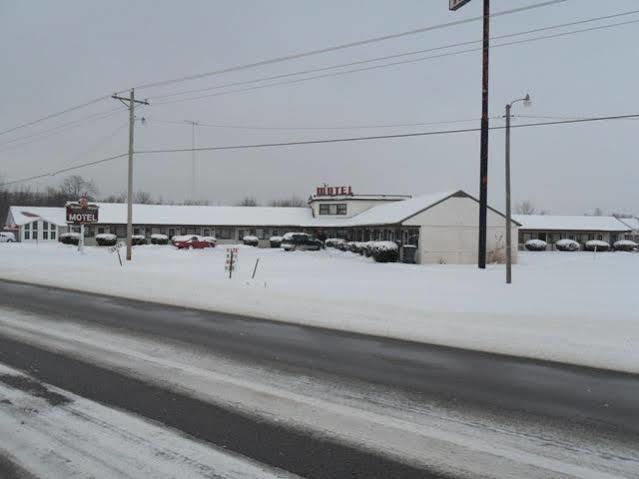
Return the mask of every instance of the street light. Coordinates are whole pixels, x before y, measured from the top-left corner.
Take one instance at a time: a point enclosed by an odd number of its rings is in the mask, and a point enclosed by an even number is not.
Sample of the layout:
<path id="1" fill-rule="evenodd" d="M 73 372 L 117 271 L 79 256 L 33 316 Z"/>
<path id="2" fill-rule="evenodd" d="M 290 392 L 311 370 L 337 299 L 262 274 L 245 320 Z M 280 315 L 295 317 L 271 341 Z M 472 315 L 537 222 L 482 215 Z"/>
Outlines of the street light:
<path id="1" fill-rule="evenodd" d="M 525 97 L 514 100 L 507 104 L 505 108 L 506 126 L 505 149 L 505 179 L 506 201 L 506 283 L 509 284 L 512 282 L 512 254 L 511 231 L 511 193 L 510 176 L 510 127 L 511 111 L 512 105 L 518 102 L 523 102 L 525 107 L 531 106 L 531 99 L 528 93 Z"/>

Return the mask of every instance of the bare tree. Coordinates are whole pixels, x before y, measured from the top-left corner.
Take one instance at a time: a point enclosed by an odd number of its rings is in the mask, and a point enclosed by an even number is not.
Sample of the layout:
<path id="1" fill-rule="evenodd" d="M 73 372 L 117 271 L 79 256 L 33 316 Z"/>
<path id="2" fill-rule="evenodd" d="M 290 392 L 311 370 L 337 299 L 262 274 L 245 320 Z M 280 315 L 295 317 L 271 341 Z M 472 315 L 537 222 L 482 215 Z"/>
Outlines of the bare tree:
<path id="1" fill-rule="evenodd" d="M 186 205 L 205 206 L 206 206 L 210 204 L 209 200 L 204 200 L 186 199 L 183 204 Z"/>
<path id="2" fill-rule="evenodd" d="M 603 216 L 603 210 L 601 208 L 597 207 L 598 208 L 595 208 L 593 212 L 593 216 Z"/>
<path id="3" fill-rule="evenodd" d="M 154 201 L 151 194 L 147 192 L 143 191 L 138 191 L 134 193 L 133 198 L 133 202 L 137 204 L 154 204 Z"/>
<path id="4" fill-rule="evenodd" d="M 125 203 L 127 198 L 125 193 L 121 193 L 119 194 L 112 194 L 108 196 L 103 198 L 101 201 L 107 203 Z"/>
<path id="5" fill-rule="evenodd" d="M 269 204 L 269 206 L 276 207 L 301 207 L 305 206 L 305 201 L 297 196 L 293 196 L 285 199 L 277 200 L 272 200 Z"/>
<path id="6" fill-rule="evenodd" d="M 60 191 L 70 200 L 76 200 L 85 194 L 90 197 L 93 197 L 99 192 L 93 180 L 86 180 L 82 177 L 78 175 L 71 175 L 63 180 L 59 188 Z"/>
<path id="7" fill-rule="evenodd" d="M 528 200 L 524 200 L 524 201 L 517 203 L 515 207 L 515 211 L 517 214 L 526 215 L 531 215 L 536 214 L 537 211 L 532 202 Z"/>
<path id="8" fill-rule="evenodd" d="M 237 205 L 238 206 L 255 207 L 260 205 L 259 204 L 255 197 L 248 197 L 243 198 Z"/>

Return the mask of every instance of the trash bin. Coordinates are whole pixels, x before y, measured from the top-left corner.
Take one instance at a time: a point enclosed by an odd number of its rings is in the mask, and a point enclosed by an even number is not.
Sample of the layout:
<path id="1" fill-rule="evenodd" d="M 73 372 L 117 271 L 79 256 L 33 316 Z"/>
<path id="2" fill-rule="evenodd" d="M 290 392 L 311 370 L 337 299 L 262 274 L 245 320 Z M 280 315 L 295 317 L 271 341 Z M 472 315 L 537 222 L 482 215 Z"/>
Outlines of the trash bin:
<path id="1" fill-rule="evenodd" d="M 402 246 L 402 262 L 405 263 L 409 263 L 414 264 L 416 261 L 416 254 L 417 246 L 413 245 L 406 245 Z"/>

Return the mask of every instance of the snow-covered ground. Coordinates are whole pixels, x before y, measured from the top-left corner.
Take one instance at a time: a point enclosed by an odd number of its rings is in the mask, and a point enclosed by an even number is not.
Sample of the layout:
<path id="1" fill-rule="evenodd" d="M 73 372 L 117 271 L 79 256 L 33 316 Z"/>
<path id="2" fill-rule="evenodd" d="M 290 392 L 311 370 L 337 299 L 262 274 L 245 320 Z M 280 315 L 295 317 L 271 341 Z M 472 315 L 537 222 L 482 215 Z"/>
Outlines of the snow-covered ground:
<path id="1" fill-rule="evenodd" d="M 514 285 L 504 285 L 504 265 L 491 265 L 484 272 L 471 265 L 430 265 L 378 264 L 367 258 L 330 249 L 318 252 L 285 252 L 278 249 L 261 249 L 240 246 L 238 270 L 230 280 L 224 270 L 225 246 L 205 250 L 179 251 L 169 246 L 142 246 L 134 248 L 133 261 L 120 267 L 117 257 L 109 248 L 88 247 L 80 254 L 75 247 L 58 244 L 13 244 L 0 244 L 0 274 L 2 278 L 193 307 L 251 315 L 279 320 L 431 343 L 545 359 L 639 373 L 639 296 L 636 284 L 639 267 L 639 253 L 519 253 L 520 263 L 514 267 Z M 256 258 L 260 259 L 255 279 L 251 277 Z"/>
<path id="2" fill-rule="evenodd" d="M 550 478 L 614 479 L 635 477 L 639 462 L 637 442 L 594 434 L 580 428 L 563 429 L 564 425 L 508 415 L 482 414 L 423 401 L 378 385 L 356 381 L 340 382 L 321 376 L 305 377 L 296 372 L 278 371 L 214 354 L 207 350 L 100 327 L 77 328 L 77 324 L 14 311 L 0 306 L 0 326 L 4 334 L 26 343 L 50 350 L 167 387 L 209 402 L 298 428 L 392 458 L 449 473 L 452 477 L 515 478 L 545 479 Z M 167 462 L 168 471 L 192 465 L 188 460 L 195 457 L 197 469 L 220 453 L 217 471 L 222 473 L 234 460 L 215 449 L 208 450 L 190 440 L 176 443 L 174 434 L 130 415 L 114 411 L 55 388 L 49 388 L 74 400 L 69 406 L 54 408 L 38 404 L 39 415 L 28 414 L 31 399 L 0 385 L 0 399 L 9 398 L 16 408 L 0 408 L 0 437 L 13 438 L 0 445 L 20 455 L 21 462 L 44 467 L 52 461 L 57 467 L 56 456 L 44 455 L 52 447 L 69 460 L 62 465 L 72 470 L 92 465 L 98 447 L 105 447 L 101 468 L 116 463 L 132 477 L 166 477 L 138 473 L 164 464 L 155 464 L 153 457 L 158 450 L 177 452 L 161 456 L 179 460 Z M 253 464 L 240 464 L 250 477 Z M 50 473 L 47 477 L 73 477 Z M 200 477 L 179 474 L 174 477 Z M 116 457 L 121 449 L 123 460 Z M 82 414 L 68 414 L 80 410 Z M 71 437 L 83 439 L 74 442 Z"/>

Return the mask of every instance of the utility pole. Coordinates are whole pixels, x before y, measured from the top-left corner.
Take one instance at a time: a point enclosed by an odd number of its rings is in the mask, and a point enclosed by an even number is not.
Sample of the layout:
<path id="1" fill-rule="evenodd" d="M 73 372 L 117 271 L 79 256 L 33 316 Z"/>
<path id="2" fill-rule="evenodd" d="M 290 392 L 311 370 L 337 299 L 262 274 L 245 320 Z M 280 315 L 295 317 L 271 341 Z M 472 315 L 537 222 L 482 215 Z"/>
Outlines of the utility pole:
<path id="1" fill-rule="evenodd" d="M 185 122 L 191 125 L 192 129 L 192 166 L 191 189 L 191 195 L 193 200 L 197 200 L 196 195 L 196 163 L 195 140 L 195 127 L 200 123 L 192 120 L 185 120 Z"/>
<path id="2" fill-rule="evenodd" d="M 478 267 L 485 270 L 486 264 L 487 222 L 487 191 L 488 169 L 489 124 L 488 115 L 489 79 L 489 35 L 490 13 L 490 0 L 484 0 L 483 5 L 483 38 L 482 61 L 482 106 L 481 129 L 480 152 L 480 203 L 479 210 Z"/>
<path id="3" fill-rule="evenodd" d="M 135 113 L 135 103 L 149 105 L 148 101 L 136 100 L 135 99 L 134 89 L 131 89 L 129 98 L 119 96 L 114 94 L 112 98 L 119 100 L 126 105 L 128 101 L 129 115 L 129 141 L 128 164 L 127 215 L 127 251 L 126 258 L 129 262 L 132 257 L 132 208 L 133 186 L 133 169 L 134 135 Z"/>
<path id="4" fill-rule="evenodd" d="M 478 268 L 485 269 L 486 265 L 487 223 L 487 194 L 489 127 L 488 112 L 489 80 L 489 35 L 490 13 L 490 0 L 483 0 L 483 20 L 482 75 L 482 107 L 481 128 L 480 151 L 480 166 L 479 207 Z M 466 5 L 471 0 L 449 0 L 449 10 L 454 11 Z"/>
<path id="5" fill-rule="evenodd" d="M 511 285 L 512 279 L 512 248 L 511 229 L 512 225 L 511 206 L 511 184 L 510 161 L 510 135 L 511 109 L 513 104 L 519 102 L 523 102 L 525 107 L 531 105 L 530 95 L 528 94 L 524 97 L 513 101 L 507 104 L 505 108 L 506 127 L 505 136 L 505 178 L 506 212 L 506 283 Z"/>

